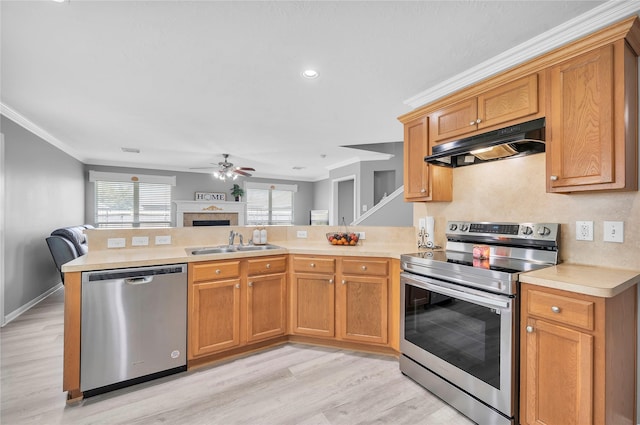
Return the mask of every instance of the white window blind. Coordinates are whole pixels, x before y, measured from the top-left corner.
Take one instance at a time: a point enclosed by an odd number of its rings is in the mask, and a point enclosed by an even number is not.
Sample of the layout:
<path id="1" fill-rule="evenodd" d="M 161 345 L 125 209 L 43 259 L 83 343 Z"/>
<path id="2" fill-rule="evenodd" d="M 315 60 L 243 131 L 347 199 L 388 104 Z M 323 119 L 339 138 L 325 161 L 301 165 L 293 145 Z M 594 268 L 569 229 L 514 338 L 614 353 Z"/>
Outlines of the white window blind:
<path id="1" fill-rule="evenodd" d="M 169 227 L 171 223 L 171 184 L 161 183 L 152 183 L 137 181 L 124 181 L 120 178 L 112 179 L 120 181 L 100 180 L 96 178 L 91 180 L 95 182 L 95 222 L 97 227 L 102 228 L 158 227 Z"/>
<path id="2" fill-rule="evenodd" d="M 292 185 L 276 185 L 253 184 L 247 183 L 246 188 L 247 214 L 247 225 L 254 225 L 268 224 L 275 225 L 289 225 L 293 224 L 293 197 L 297 187 Z"/>

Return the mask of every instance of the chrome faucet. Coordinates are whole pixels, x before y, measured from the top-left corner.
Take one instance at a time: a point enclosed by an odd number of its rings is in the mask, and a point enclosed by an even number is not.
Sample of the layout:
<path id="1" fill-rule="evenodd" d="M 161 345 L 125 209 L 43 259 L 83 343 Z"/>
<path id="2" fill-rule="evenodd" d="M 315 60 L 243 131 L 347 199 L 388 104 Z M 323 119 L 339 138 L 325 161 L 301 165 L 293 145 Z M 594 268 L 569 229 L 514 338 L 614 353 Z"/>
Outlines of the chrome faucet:
<path id="1" fill-rule="evenodd" d="M 239 238 L 239 245 L 243 246 L 241 245 L 245 244 L 243 242 L 243 235 L 239 233 L 237 233 L 237 234 Z"/>
<path id="2" fill-rule="evenodd" d="M 232 230 L 230 231 L 229 240 L 229 246 L 230 246 L 234 245 L 234 241 L 235 237 L 238 233 Z"/>

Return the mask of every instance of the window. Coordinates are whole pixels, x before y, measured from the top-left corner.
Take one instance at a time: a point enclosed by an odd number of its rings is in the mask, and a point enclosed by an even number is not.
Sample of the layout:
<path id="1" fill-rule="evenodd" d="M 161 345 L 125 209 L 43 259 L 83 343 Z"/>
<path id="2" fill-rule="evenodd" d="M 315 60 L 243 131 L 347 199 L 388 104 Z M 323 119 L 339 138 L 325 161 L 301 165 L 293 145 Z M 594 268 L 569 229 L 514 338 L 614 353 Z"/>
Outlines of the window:
<path id="1" fill-rule="evenodd" d="M 98 172 L 90 171 L 90 181 L 95 182 L 95 210 L 94 221 L 97 227 L 102 228 L 160 227 L 171 227 L 171 189 L 175 184 L 175 177 L 141 175 L 133 176 L 127 174 Z"/>
<path id="2" fill-rule="evenodd" d="M 280 185 L 248 182 L 244 184 L 246 188 L 247 214 L 247 225 L 254 225 L 268 224 L 275 225 L 289 225 L 293 224 L 293 204 L 294 194 L 297 190 L 297 185 Z"/>

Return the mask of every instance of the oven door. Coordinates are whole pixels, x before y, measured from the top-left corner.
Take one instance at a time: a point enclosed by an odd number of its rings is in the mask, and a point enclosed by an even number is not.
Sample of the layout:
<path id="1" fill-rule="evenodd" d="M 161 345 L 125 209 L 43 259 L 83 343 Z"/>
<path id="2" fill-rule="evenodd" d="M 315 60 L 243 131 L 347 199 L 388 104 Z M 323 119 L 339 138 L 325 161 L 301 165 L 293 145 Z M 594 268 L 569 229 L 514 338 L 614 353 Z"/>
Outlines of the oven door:
<path id="1" fill-rule="evenodd" d="M 514 329 L 516 299 L 507 296 L 497 295 L 426 277 L 403 272 L 401 276 L 401 294 L 402 304 L 400 349 L 401 353 L 478 399 L 511 418 L 515 415 L 515 397 L 512 391 L 517 383 Z"/>

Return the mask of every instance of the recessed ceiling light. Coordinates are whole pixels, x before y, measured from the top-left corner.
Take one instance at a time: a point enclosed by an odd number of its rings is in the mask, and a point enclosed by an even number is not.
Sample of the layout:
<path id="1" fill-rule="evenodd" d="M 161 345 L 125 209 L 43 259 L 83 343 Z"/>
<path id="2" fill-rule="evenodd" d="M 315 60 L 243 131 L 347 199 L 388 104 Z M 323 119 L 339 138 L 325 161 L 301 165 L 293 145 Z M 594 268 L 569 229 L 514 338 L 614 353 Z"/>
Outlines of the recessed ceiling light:
<path id="1" fill-rule="evenodd" d="M 136 148 L 133 148 L 121 147 L 122 152 L 131 153 L 140 153 L 140 149 Z"/>
<path id="2" fill-rule="evenodd" d="M 293 166 L 292 169 L 295 170 L 301 170 L 305 168 L 306 167 L 300 166 Z"/>
<path id="3" fill-rule="evenodd" d="M 310 79 L 315 79 L 319 77 L 319 73 L 316 71 L 312 69 L 307 69 L 302 72 L 302 76 L 305 78 Z"/>

